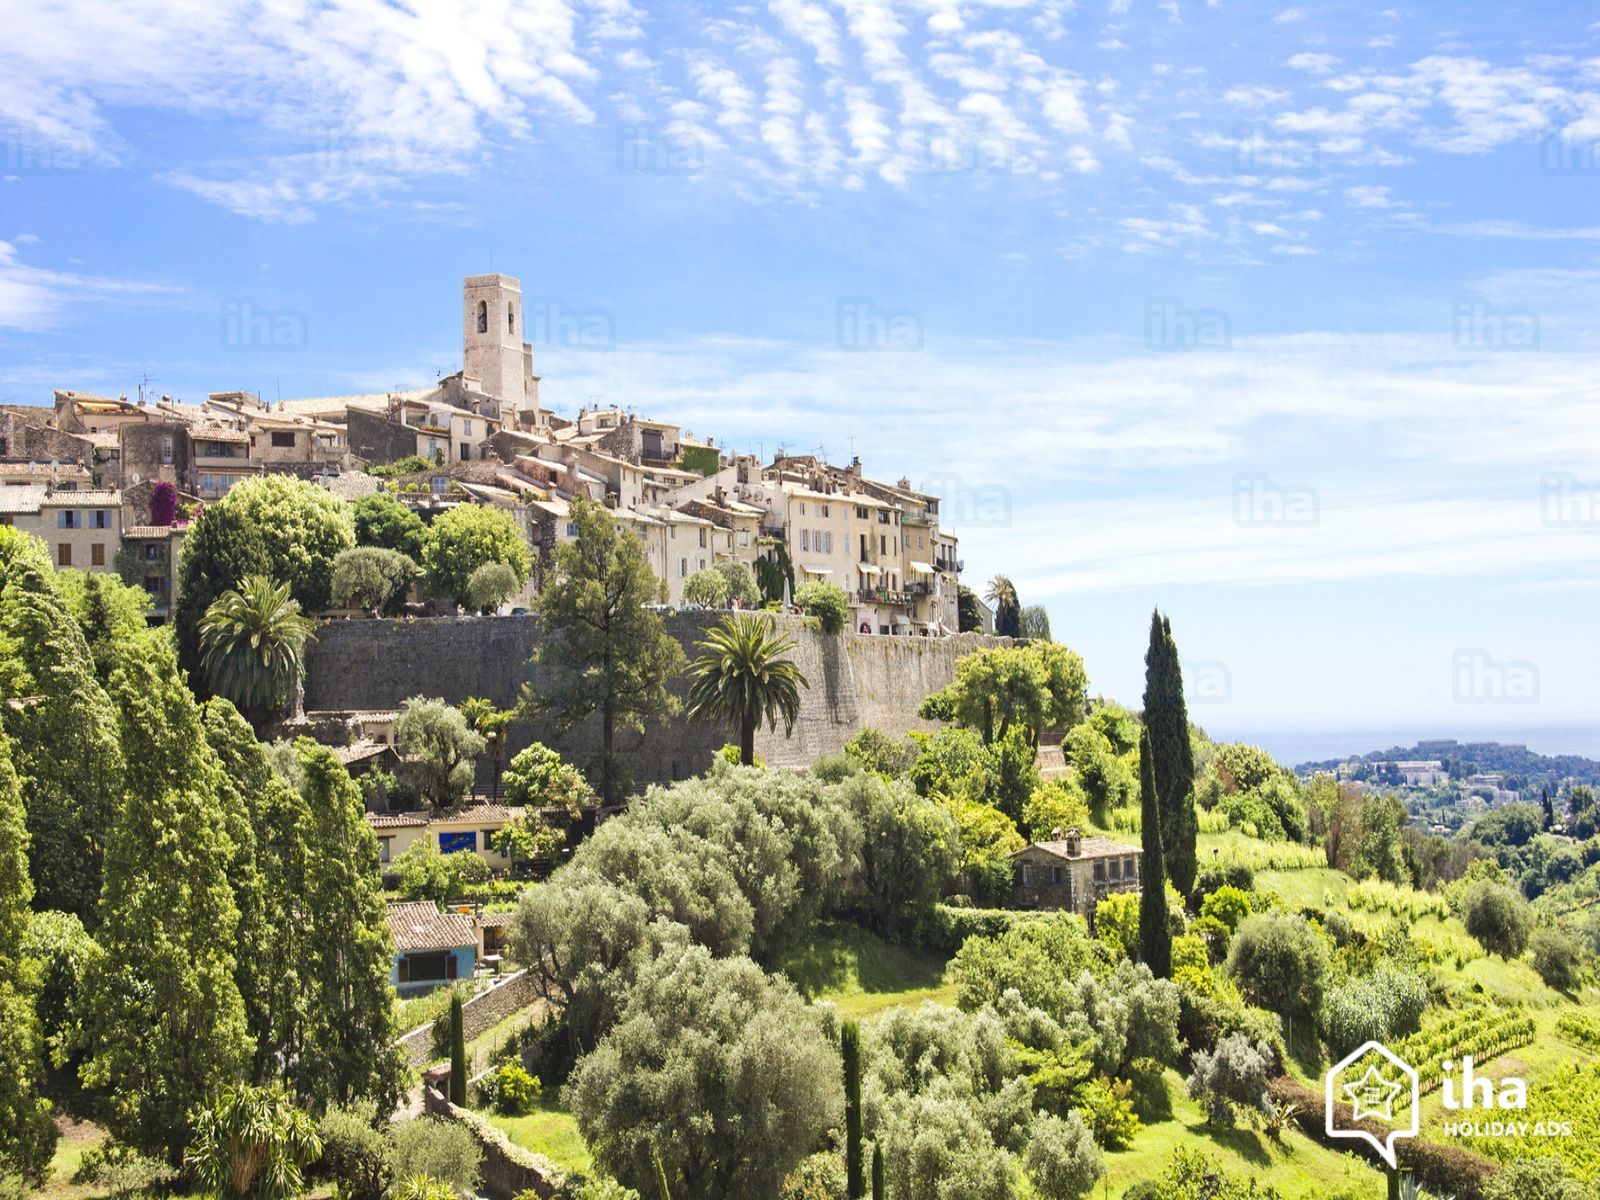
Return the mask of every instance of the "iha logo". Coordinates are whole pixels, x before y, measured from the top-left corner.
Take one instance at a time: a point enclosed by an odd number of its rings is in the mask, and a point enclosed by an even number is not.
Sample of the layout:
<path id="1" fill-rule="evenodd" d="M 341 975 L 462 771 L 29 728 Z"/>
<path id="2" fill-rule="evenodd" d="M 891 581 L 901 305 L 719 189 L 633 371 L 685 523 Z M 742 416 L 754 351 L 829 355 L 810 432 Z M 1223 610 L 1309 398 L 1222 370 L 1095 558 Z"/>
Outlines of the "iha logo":
<path id="1" fill-rule="evenodd" d="M 1383 1044 L 1371 1040 L 1331 1067 L 1325 1081 L 1325 1127 L 1328 1137 L 1367 1141 L 1391 1168 L 1399 1169 L 1394 1145 L 1399 1139 L 1418 1136 L 1421 1089 L 1417 1071 Z M 1441 1106 L 1449 1113 L 1483 1112 L 1488 1119 L 1446 1119 L 1441 1126 L 1445 1138 L 1515 1137 L 1570 1137 L 1571 1122 L 1504 1119 L 1500 1114 L 1527 1109 L 1527 1083 L 1520 1077 L 1506 1075 L 1495 1080 L 1479 1074 L 1471 1055 L 1441 1061 Z"/>
<path id="2" fill-rule="evenodd" d="M 1362 1140 L 1370 1144 L 1391 1168 L 1399 1169 L 1394 1143 L 1400 1138 L 1418 1136 L 1420 1088 L 1417 1071 L 1379 1042 L 1368 1041 L 1331 1067 L 1325 1079 L 1325 1131 L 1330 1138 Z M 1382 1141 L 1374 1131 L 1357 1123 L 1375 1118 L 1392 1123 L 1397 1117 L 1396 1108 L 1404 1106 L 1409 1124 L 1386 1131 Z"/>

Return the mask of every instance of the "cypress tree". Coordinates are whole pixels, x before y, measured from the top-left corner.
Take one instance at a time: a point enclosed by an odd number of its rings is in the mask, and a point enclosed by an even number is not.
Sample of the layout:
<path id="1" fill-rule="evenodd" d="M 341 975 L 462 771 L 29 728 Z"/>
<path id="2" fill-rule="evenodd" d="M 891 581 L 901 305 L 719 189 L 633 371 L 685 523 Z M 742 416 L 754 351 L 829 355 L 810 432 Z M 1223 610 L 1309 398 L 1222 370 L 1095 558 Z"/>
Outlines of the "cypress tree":
<path id="1" fill-rule="evenodd" d="M 451 1000 L 449 1015 L 450 1060 L 449 1099 L 453 1105 L 463 1108 L 467 1105 L 466 1078 L 467 1073 L 464 1032 L 463 1006 L 459 994 L 453 994 Z"/>
<path id="2" fill-rule="evenodd" d="M 1140 933 L 1142 959 L 1157 978 L 1169 978 L 1171 965 L 1171 944 L 1166 912 L 1165 873 L 1160 806 L 1154 781 L 1153 756 L 1148 730 L 1141 734 L 1140 758 L 1141 840 L 1142 844 L 1141 871 Z"/>
<path id="3" fill-rule="evenodd" d="M 110 1089 L 108 1126 L 117 1138 L 177 1167 L 190 1140 L 192 1116 L 220 1087 L 243 1076 L 254 1051 L 236 975 L 235 947 L 240 917 L 228 873 L 234 854 L 220 797 L 220 768 L 203 735 L 198 711 L 165 638 L 152 632 L 119 645 L 110 688 L 126 765 L 126 784 L 106 848 L 98 940 L 106 959 L 89 986 L 91 1059 L 82 1071 L 86 1084 Z"/>
<path id="4" fill-rule="evenodd" d="M 1192 888 L 1197 870 L 1196 855 L 1197 822 L 1193 792 L 1193 762 L 1180 662 L 1168 621 L 1156 610 L 1152 615 L 1144 697 L 1144 722 L 1151 746 L 1154 783 L 1161 814 L 1163 856 L 1167 874 L 1179 891 L 1186 894 Z"/>
<path id="5" fill-rule="evenodd" d="M 841 1047 L 843 1063 L 846 1134 L 846 1193 L 848 1200 L 861 1200 L 864 1196 L 864 1173 L 860 1079 L 860 1053 L 859 1026 L 853 1021 L 846 1021 L 841 1028 Z"/>
<path id="6" fill-rule="evenodd" d="M 871 1200 L 884 1200 L 885 1190 L 884 1184 L 885 1168 L 883 1157 L 880 1145 L 875 1140 L 873 1144 L 871 1177 L 872 1181 Z"/>
<path id="7" fill-rule="evenodd" d="M 33 892 L 27 869 L 27 839 L 18 777 L 11 766 L 9 741 L 0 732 L 0 1178 L 16 1173 L 28 1184 L 41 1188 L 48 1180 L 57 1131 L 51 1119 L 49 1103 L 38 1094 L 44 1074 L 43 1043 L 35 1005 L 39 979 L 36 965 L 23 957 L 23 943 L 29 920 L 28 904 Z"/>

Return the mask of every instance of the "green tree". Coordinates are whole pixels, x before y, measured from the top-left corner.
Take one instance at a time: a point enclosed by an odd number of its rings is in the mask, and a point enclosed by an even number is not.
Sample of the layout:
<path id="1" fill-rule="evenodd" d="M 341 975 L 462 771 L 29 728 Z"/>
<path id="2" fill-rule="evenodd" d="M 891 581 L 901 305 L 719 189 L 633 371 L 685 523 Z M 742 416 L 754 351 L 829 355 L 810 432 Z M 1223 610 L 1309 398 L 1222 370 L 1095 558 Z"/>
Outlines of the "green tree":
<path id="1" fill-rule="evenodd" d="M 464 1109 L 467 1104 L 467 1065 L 465 1045 L 463 1006 L 460 995 L 452 992 L 449 1013 L 449 1037 L 450 1055 L 449 1098 L 451 1103 Z"/>
<path id="2" fill-rule="evenodd" d="M 727 584 L 727 595 L 729 600 L 737 600 L 743 608 L 756 608 L 762 603 L 762 595 L 750 568 L 742 562 L 728 559 L 722 559 L 713 564 L 711 569 L 721 575 Z"/>
<path id="3" fill-rule="evenodd" d="M 512 570 L 518 590 L 526 582 L 531 568 L 531 558 L 526 540 L 511 515 L 502 509 L 473 504 L 460 504 L 449 509 L 434 520 L 427 530 L 421 560 L 431 588 L 463 608 L 472 607 L 470 583 L 473 574 L 479 567 L 492 563 L 504 564 Z"/>
<path id="4" fill-rule="evenodd" d="M 842 633 L 849 619 L 849 602 L 846 593 L 836 585 L 824 580 L 813 580 L 801 585 L 793 594 L 793 602 L 804 612 L 817 620 L 823 632 L 830 635 Z"/>
<path id="5" fill-rule="evenodd" d="M 578 531 L 575 539 L 556 548 L 554 573 L 537 600 L 544 638 L 535 657 L 536 681 L 524 690 L 524 710 L 531 716 L 550 715 L 563 736 L 596 712 L 600 720 L 600 747 L 596 762 L 603 801 L 610 805 L 627 782 L 614 748 L 618 729 L 642 730 L 644 721 L 674 714 L 679 706 L 666 684 L 683 669 L 685 658 L 680 645 L 667 633 L 659 617 L 647 608 L 656 591 L 655 579 L 641 551 L 637 537 L 619 529 L 602 505 L 580 497 L 573 501 L 568 515 Z"/>
<path id="6" fill-rule="evenodd" d="M 0 727 L 12 738 L 11 757 L 21 781 L 36 906 L 74 913 L 94 925 L 104 847 L 122 784 L 123 756 L 117 739 L 115 713 L 98 676 L 88 643 L 56 589 L 52 570 L 41 542 L 12 528 L 0 526 L 0 700 L 14 701 L 0 706 Z"/>
<path id="7" fill-rule="evenodd" d="M 1179 892 L 1186 895 L 1193 885 L 1196 872 L 1198 822 L 1194 799 L 1194 765 L 1179 656 L 1168 620 L 1153 611 L 1147 654 L 1143 720 L 1149 737 L 1154 779 L 1161 803 L 1163 848 L 1168 876 Z"/>
<path id="8" fill-rule="evenodd" d="M 1167 919 L 1167 904 L 1165 886 L 1165 861 L 1162 844 L 1162 827 L 1159 804 L 1153 773 L 1153 758 L 1148 733 L 1143 733 L 1140 745 L 1141 863 L 1140 944 L 1141 958 L 1157 978 L 1168 978 L 1171 973 L 1171 934 Z"/>
<path id="9" fill-rule="evenodd" d="M 1095 1184 L 1105 1172 L 1101 1154 L 1087 1126 L 1076 1111 L 1069 1111 L 1064 1118 L 1044 1112 L 1035 1118 L 1024 1159 L 1024 1167 L 1039 1200 L 1077 1200 L 1090 1194 Z"/>
<path id="10" fill-rule="evenodd" d="M 1013 725 L 1023 727 L 1034 746 L 1042 729 L 1069 729 L 1084 721 L 1087 681 L 1080 655 L 1056 643 L 1032 643 L 1021 646 L 986 648 L 962 656 L 957 662 L 955 679 L 944 692 L 944 700 L 954 721 L 978 731 L 987 745 L 1004 736 Z"/>
<path id="11" fill-rule="evenodd" d="M 373 547 L 398 553 L 414 561 L 420 559 L 425 532 L 424 524 L 415 512 L 386 493 L 375 493 L 356 500 L 351 506 L 356 544 L 361 547 Z"/>
<path id="12" fill-rule="evenodd" d="M 996 575 L 989 584 L 984 598 L 992 605 L 994 616 L 994 631 L 998 636 L 1021 637 L 1021 609 L 1015 584 L 1005 575 Z"/>
<path id="13" fill-rule="evenodd" d="M 728 581 L 721 572 L 708 568 L 693 573 L 683 583 L 682 594 L 685 604 L 717 609 L 726 607 L 729 599 Z"/>
<path id="14" fill-rule="evenodd" d="M 292 1073 L 293 1089 L 318 1112 L 330 1105 L 372 1100 L 387 1114 L 399 1098 L 404 1066 L 392 1045 L 397 1034 L 389 981 L 393 950 L 380 883 L 377 840 L 367 820 L 359 789 L 331 749 L 301 738 L 296 744 L 311 821 L 308 831 L 304 891 L 301 903 L 305 959 L 300 967 L 307 993 L 303 1049 Z"/>
<path id="15" fill-rule="evenodd" d="M 113 647 L 120 639 L 136 635 L 147 628 L 152 599 L 143 587 L 126 583 L 116 575 L 68 569 L 56 572 L 55 582 L 58 593 L 80 626 L 102 681 L 109 677 Z"/>
<path id="16" fill-rule="evenodd" d="M 1047 642 L 1051 641 L 1051 629 L 1048 611 L 1043 605 L 1030 605 L 1022 608 L 1019 617 L 1020 636 L 1031 640 Z"/>
<path id="17" fill-rule="evenodd" d="M 763 602 L 774 604 L 783 602 L 787 594 L 792 598 L 795 586 L 792 564 L 785 546 L 779 543 L 755 560 L 754 572 Z"/>
<path id="18" fill-rule="evenodd" d="M 1468 886 L 1462 894 L 1459 905 L 1466 931 L 1482 944 L 1487 951 L 1508 960 L 1520 957 L 1527 947 L 1533 921 L 1531 908 L 1519 893 L 1507 885 L 1481 880 Z"/>
<path id="19" fill-rule="evenodd" d="M 776 1195 L 783 1179 L 840 1118 L 842 1091 L 838 1060 L 819 1013 L 804 1003 L 782 976 L 769 976 L 746 958 L 715 959 L 705 947 L 679 944 L 639 968 L 639 976 L 627 992 L 620 1021 L 576 1067 L 564 1095 L 599 1165 L 624 1184 L 646 1192 L 655 1187 L 657 1160 L 673 1195 L 704 1200 L 731 1200 Z"/>
<path id="20" fill-rule="evenodd" d="M 486 748 L 487 740 L 472 729 L 462 711 L 440 699 L 417 696 L 406 700 L 396 721 L 394 733 L 396 748 L 409 759 L 405 767 L 413 779 L 417 792 L 427 803 L 437 808 L 446 808 L 460 803 L 472 786 L 476 759 Z"/>
<path id="21" fill-rule="evenodd" d="M 280 716 L 291 701 L 297 702 L 304 669 L 304 646 L 313 637 L 311 620 L 302 615 L 299 604 L 291 598 L 289 586 L 258 575 L 243 580 L 238 591 L 225 591 L 208 609 L 200 625 L 203 670 L 211 691 L 234 702 L 258 731 Z"/>
<path id="22" fill-rule="evenodd" d="M 1407 817 L 1403 804 L 1394 796 L 1374 795 L 1365 799 L 1361 809 L 1361 829 L 1356 851 L 1354 873 L 1359 877 L 1374 876 L 1386 882 L 1398 884 L 1408 880 L 1402 848 L 1402 832 L 1406 825 Z"/>
<path id="23" fill-rule="evenodd" d="M 514 569 L 506 564 L 496 562 L 482 564 L 473 571 L 468 581 L 468 607 L 482 616 L 492 615 L 519 593 L 526 579 L 519 579 Z"/>
<path id="24" fill-rule="evenodd" d="M 863 772 L 840 783 L 839 793 L 861 830 L 861 888 L 868 917 L 880 930 L 899 931 L 927 915 L 961 862 L 960 826 L 944 804 L 918 794 L 902 781 L 890 782 Z"/>
<path id="25" fill-rule="evenodd" d="M 1125 892 L 1108 895 L 1095 906 L 1095 933 L 1117 956 L 1132 959 L 1137 954 L 1141 944 L 1141 904 L 1140 897 Z"/>
<path id="26" fill-rule="evenodd" d="M 393 860 L 392 868 L 399 878 L 399 891 L 408 900 L 431 900 L 439 904 L 464 898 L 472 886 L 480 885 L 489 879 L 489 870 L 486 862 L 477 854 L 469 851 L 442 852 L 431 839 L 419 838 L 405 851 Z"/>
<path id="27" fill-rule="evenodd" d="M 91 981 L 92 1058 L 84 1067 L 85 1083 L 110 1090 L 109 1128 L 121 1141 L 178 1167 L 190 1138 L 190 1117 L 216 1088 L 243 1075 L 253 1050 L 236 978 L 235 948 L 239 915 L 228 876 L 233 851 L 219 794 L 219 767 L 204 738 L 195 701 L 181 679 L 172 653 L 163 641 L 149 636 L 120 646 L 110 688 L 126 760 L 126 782 L 106 851 L 98 937 L 106 965 Z"/>
<path id="28" fill-rule="evenodd" d="M 1581 948 L 1577 940 L 1560 928 L 1545 928 L 1534 932 L 1530 943 L 1532 963 L 1536 971 L 1547 985 L 1561 992 L 1574 992 L 1580 982 L 1583 970 L 1583 960 Z"/>
<path id="29" fill-rule="evenodd" d="M 502 765 L 508 730 L 516 715 L 515 709 L 501 708 L 486 697 L 470 697 L 462 702 L 460 709 L 470 728 L 485 739 L 491 762 L 494 796 L 498 799 L 500 789 Z"/>
<path id="30" fill-rule="evenodd" d="M 871 1189 L 872 1200 L 885 1200 L 885 1174 L 883 1158 L 880 1146 L 875 1139 L 872 1146 Z"/>
<path id="31" fill-rule="evenodd" d="M 44 1077 L 40 1025 L 34 1006 L 40 983 L 38 964 L 23 955 L 29 920 L 28 906 L 33 893 L 27 865 L 28 838 L 24 822 L 19 781 L 11 763 L 9 740 L 0 732 L 0 1176 L 14 1173 L 33 1186 L 43 1186 L 48 1176 L 57 1135 L 48 1104 L 38 1093 Z"/>
<path id="32" fill-rule="evenodd" d="M 788 737 L 800 712 L 800 689 L 810 685 L 788 655 L 794 648 L 793 639 L 777 632 L 770 617 L 730 613 L 697 645 L 702 651 L 690 668 L 693 681 L 689 692 L 687 713 L 691 718 L 735 726 L 739 730 L 741 763 L 753 767 L 755 732 L 763 720 L 774 730 L 781 716 Z"/>
<path id="33" fill-rule="evenodd" d="M 314 1120 L 296 1105 L 281 1085 L 265 1086 L 229 1085 L 196 1117 L 194 1139 L 184 1160 L 198 1182 L 214 1193 L 243 1200 L 290 1200 L 302 1193 L 302 1167 L 321 1156 L 321 1143 Z"/>
<path id="34" fill-rule="evenodd" d="M 958 585 L 958 632 L 982 632 L 982 620 L 977 593 L 964 585 Z"/>
<path id="35" fill-rule="evenodd" d="M 1244 919 L 1235 933 L 1230 946 L 1227 968 L 1250 1003 L 1282 1015 L 1314 1016 L 1320 1011 L 1327 972 L 1327 949 L 1322 940 L 1302 917 L 1279 913 L 1262 913 Z"/>
<path id="36" fill-rule="evenodd" d="M 562 759 L 558 752 L 538 742 L 533 742 L 514 756 L 506 771 L 505 782 L 505 796 L 513 805 L 529 805 L 542 808 L 560 807 L 573 814 L 593 803 L 594 794 L 580 773 Z"/>
<path id="37" fill-rule="evenodd" d="M 334 604 L 397 616 L 419 572 L 416 562 L 405 553 L 376 546 L 360 545 L 341 552 L 334 561 L 331 579 L 331 591 Z"/>
<path id="38" fill-rule="evenodd" d="M 860 1029 L 854 1021 L 845 1021 L 841 1028 L 840 1038 L 844 1085 L 844 1106 L 846 1133 L 846 1200 L 862 1200 L 864 1193 L 860 1061 Z"/>
<path id="39" fill-rule="evenodd" d="M 173 613 L 173 626 L 179 660 L 194 687 L 204 686 L 200 625 L 211 604 L 222 594 L 239 586 L 247 577 L 271 574 L 274 564 L 262 532 L 241 506 L 229 506 L 225 500 L 205 508 L 198 518 L 191 522 L 183 539 L 178 564 L 178 577 Z"/>

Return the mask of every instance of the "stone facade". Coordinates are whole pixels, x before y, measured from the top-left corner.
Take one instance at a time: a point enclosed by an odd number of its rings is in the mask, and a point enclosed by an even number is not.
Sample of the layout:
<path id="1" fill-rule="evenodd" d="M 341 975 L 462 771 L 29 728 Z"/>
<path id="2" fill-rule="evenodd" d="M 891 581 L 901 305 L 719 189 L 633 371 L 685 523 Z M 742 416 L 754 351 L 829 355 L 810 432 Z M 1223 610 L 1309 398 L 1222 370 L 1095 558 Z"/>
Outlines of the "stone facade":
<path id="1" fill-rule="evenodd" d="M 481 695 L 504 707 L 515 704 L 523 684 L 534 677 L 527 664 L 539 641 L 537 623 L 531 616 L 336 621 L 322 624 L 307 649 L 306 708 L 311 711 L 395 708 L 414 695 L 440 696 L 453 703 Z M 755 752 L 772 767 L 802 768 L 823 754 L 837 753 L 856 732 L 869 725 L 895 735 L 937 728 L 915 715 L 924 697 L 952 681 L 957 658 L 980 647 L 1009 644 L 1007 640 L 973 634 L 934 639 L 821 634 L 794 617 L 778 617 L 796 643 L 792 656 L 811 686 L 801 692 L 801 712 L 791 737 L 760 727 Z M 636 734 L 619 734 L 618 751 L 639 785 L 674 781 L 704 772 L 717 750 L 734 738 L 732 730 L 679 718 Z M 667 628 L 693 657 L 695 644 L 722 614 L 680 614 L 665 618 Z M 585 762 L 598 746 L 598 721 L 592 720 L 577 728 L 561 748 L 574 761 Z M 553 728 L 521 722 L 509 730 L 507 759 L 533 739 L 558 743 Z M 488 784 L 486 760 L 480 763 L 481 785 Z M 681 696 L 688 683 L 682 678 L 672 685 Z"/>
<path id="2" fill-rule="evenodd" d="M 390 418 L 385 414 L 352 407 L 348 410 L 347 423 L 349 447 L 352 454 L 371 463 L 391 463 L 418 453 L 418 438 L 416 430 Z"/>
<path id="3" fill-rule="evenodd" d="M 1012 854 L 1014 908 L 1069 911 L 1091 919 L 1099 902 L 1114 893 L 1139 891 L 1139 849 L 1102 837 L 1080 837 L 1073 830 L 1060 839 L 1035 844 Z"/>

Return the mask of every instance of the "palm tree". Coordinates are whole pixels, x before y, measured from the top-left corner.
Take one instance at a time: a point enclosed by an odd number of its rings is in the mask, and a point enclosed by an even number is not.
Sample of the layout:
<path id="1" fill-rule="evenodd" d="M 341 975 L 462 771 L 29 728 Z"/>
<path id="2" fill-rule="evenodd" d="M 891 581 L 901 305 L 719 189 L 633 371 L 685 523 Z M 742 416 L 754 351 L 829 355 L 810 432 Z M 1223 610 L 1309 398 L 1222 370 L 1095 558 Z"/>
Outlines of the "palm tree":
<path id="1" fill-rule="evenodd" d="M 799 714 L 801 688 L 810 686 L 793 661 L 785 656 L 795 647 L 792 638 L 777 633 L 770 618 L 751 614 L 731 614 L 720 622 L 698 646 L 704 651 L 689 668 L 694 680 L 688 696 L 688 716 L 739 726 L 741 763 L 754 766 L 754 741 L 756 729 L 764 718 L 773 729 L 781 715 L 788 737 Z"/>
<path id="2" fill-rule="evenodd" d="M 1020 636 L 1020 610 L 1016 587 L 1007 576 L 997 575 L 990 581 L 985 597 L 994 607 L 994 629 L 997 634 L 1014 637 Z"/>
<path id="3" fill-rule="evenodd" d="M 289 584 L 277 584 L 263 575 L 247 577 L 237 590 L 226 591 L 208 608 L 200 623 L 202 665 L 212 691 L 234 702 L 259 731 L 293 699 L 298 704 L 305 642 L 312 637 L 312 622 L 290 596 Z"/>

